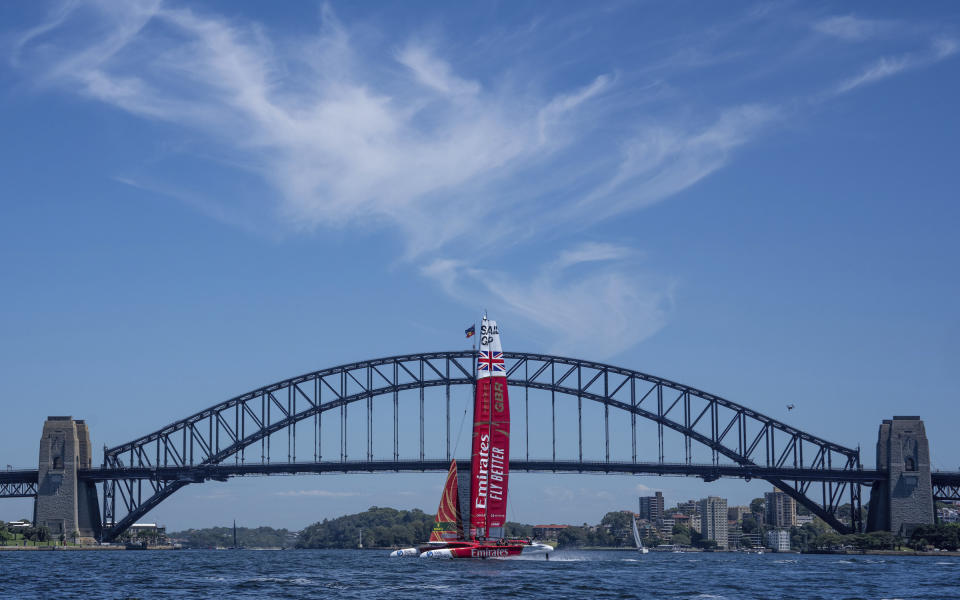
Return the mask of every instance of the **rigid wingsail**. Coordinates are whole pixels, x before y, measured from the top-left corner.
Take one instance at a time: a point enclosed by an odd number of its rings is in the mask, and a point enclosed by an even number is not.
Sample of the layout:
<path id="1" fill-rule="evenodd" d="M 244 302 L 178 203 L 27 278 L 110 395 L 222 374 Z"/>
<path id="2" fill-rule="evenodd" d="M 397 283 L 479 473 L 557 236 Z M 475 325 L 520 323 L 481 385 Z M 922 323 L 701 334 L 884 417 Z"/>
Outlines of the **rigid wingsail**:
<path id="1" fill-rule="evenodd" d="M 480 331 L 480 346 L 477 357 L 477 371 L 470 469 L 468 519 L 461 508 L 457 465 L 455 459 L 451 464 L 430 538 L 427 543 L 416 548 L 407 548 L 394 551 L 391 556 L 419 556 L 423 558 L 504 558 L 532 554 L 547 554 L 554 549 L 549 545 L 528 540 L 507 538 L 505 534 L 509 470 L 510 414 L 506 367 L 496 322 L 487 319 L 484 314 Z"/>

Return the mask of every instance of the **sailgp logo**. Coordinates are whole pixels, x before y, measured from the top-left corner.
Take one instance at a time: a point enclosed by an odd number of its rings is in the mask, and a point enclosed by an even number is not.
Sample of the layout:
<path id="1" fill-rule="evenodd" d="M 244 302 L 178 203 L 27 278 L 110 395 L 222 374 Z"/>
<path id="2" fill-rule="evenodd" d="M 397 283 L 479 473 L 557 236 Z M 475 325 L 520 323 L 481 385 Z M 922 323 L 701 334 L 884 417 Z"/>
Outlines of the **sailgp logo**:
<path id="1" fill-rule="evenodd" d="M 481 327 L 481 339 L 480 341 L 481 345 L 488 345 L 492 343 L 494 339 L 493 335 L 499 335 L 498 328 L 496 324 L 488 325 L 484 322 Z"/>
<path id="2" fill-rule="evenodd" d="M 505 549 L 481 549 L 473 548 L 471 551 L 471 557 L 474 558 L 501 557 L 509 556 L 509 551 Z"/>

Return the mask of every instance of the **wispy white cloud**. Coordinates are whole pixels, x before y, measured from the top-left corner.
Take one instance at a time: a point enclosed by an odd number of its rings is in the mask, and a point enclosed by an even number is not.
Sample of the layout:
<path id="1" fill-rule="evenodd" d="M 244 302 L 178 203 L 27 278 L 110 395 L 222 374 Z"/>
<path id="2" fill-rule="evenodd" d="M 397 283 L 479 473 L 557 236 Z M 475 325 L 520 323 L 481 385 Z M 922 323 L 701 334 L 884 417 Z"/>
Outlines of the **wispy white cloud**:
<path id="1" fill-rule="evenodd" d="M 537 116 L 539 143 L 545 144 L 549 137 L 567 114 L 575 110 L 588 100 L 602 93 L 612 84 L 612 78 L 606 75 L 600 75 L 590 84 L 578 90 L 555 97 L 540 110 Z"/>
<path id="2" fill-rule="evenodd" d="M 780 109 L 774 106 L 762 105 L 745 105 L 724 111 L 715 122 L 699 129 L 690 129 L 657 125 L 645 128 L 622 145 L 620 163 L 614 175 L 581 200 L 579 209 L 588 212 L 595 218 L 608 217 L 619 212 L 648 206 L 688 188 L 727 164 L 734 149 L 754 139 L 768 126 L 780 116 Z"/>
<path id="3" fill-rule="evenodd" d="M 452 73 L 450 65 L 437 57 L 423 46 L 411 44 L 397 55 L 397 60 L 412 71 L 420 83 L 441 93 L 451 95 L 476 95 L 482 90 L 478 83 L 460 78 Z"/>
<path id="4" fill-rule="evenodd" d="M 858 87 L 881 80 L 896 74 L 910 67 L 914 62 L 909 56 L 902 56 L 901 57 L 881 58 L 856 75 L 845 80 L 838 85 L 835 89 L 836 93 L 846 93 Z"/>
<path id="5" fill-rule="evenodd" d="M 560 269 L 582 263 L 606 261 L 624 258 L 636 254 L 633 249 L 608 243 L 586 242 L 576 247 L 562 251 L 553 266 Z"/>
<path id="6" fill-rule="evenodd" d="M 960 48 L 960 43 L 957 39 L 940 37 L 933 40 L 932 45 L 932 57 L 934 61 L 944 59 L 954 55 Z"/>
<path id="7" fill-rule="evenodd" d="M 526 165 L 538 163 L 572 140 L 564 119 L 607 88 L 611 78 L 601 75 L 581 88 L 542 97 L 515 90 L 488 88 L 455 73 L 451 65 L 426 45 L 411 42 L 393 56 L 403 69 L 383 69 L 355 48 L 349 33 L 326 7 L 322 32 L 315 38 L 274 43 L 261 28 L 152 2 L 81 5 L 22 37 L 16 53 L 24 67 L 37 71 L 48 84 L 59 85 L 142 117 L 164 121 L 209 136 L 230 161 L 260 175 L 277 190 L 277 216 L 292 229 L 373 225 L 399 229 L 410 257 L 442 246 L 452 239 L 472 235 L 472 224 L 485 215 L 510 221 L 504 212 L 522 204 L 491 192 Z M 54 35 L 72 20 L 93 16 L 105 33 L 96 41 Z"/>
<path id="8" fill-rule="evenodd" d="M 688 69 L 716 56 L 743 57 L 758 50 L 723 42 L 736 37 L 742 21 L 714 31 L 715 38 L 692 54 L 668 45 L 665 60 L 655 83 L 616 69 L 583 75 L 579 83 L 559 89 L 534 81 L 518 85 L 510 64 L 474 76 L 441 45 L 412 38 L 383 50 L 371 49 L 324 5 L 319 34 L 300 38 L 280 37 L 256 24 L 152 0 L 116 2 L 66 3 L 45 22 L 18 37 L 13 63 L 39 81 L 188 133 L 210 157 L 263 181 L 269 193 L 252 201 L 240 192 L 204 200 L 202 193 L 174 191 L 183 186 L 122 173 L 117 180 L 177 197 L 226 222 L 297 231 L 344 227 L 396 232 L 402 244 L 401 257 L 422 264 L 421 274 L 438 281 L 448 295 L 473 303 L 477 292 L 496 299 L 505 309 L 553 333 L 556 351 L 572 352 L 588 345 L 600 356 L 610 356 L 657 332 L 667 322 L 673 287 L 640 270 L 637 250 L 601 243 L 574 245 L 534 268 L 529 278 L 495 267 L 479 272 L 464 258 L 478 247 L 537 238 L 546 228 L 572 231 L 661 201 L 688 189 L 730 163 L 739 148 L 756 140 L 784 119 L 788 101 L 740 101 L 702 111 L 659 106 L 648 114 L 640 109 L 648 93 L 662 100 L 663 88 L 677 89 L 669 69 Z M 956 40 L 936 39 L 928 53 L 881 59 L 821 96 L 838 95 L 955 54 Z M 882 36 L 889 23 L 844 15 L 820 21 L 813 27 L 825 34 L 852 41 Z M 802 91 L 790 90 L 792 100 L 805 97 Z"/>
<path id="9" fill-rule="evenodd" d="M 488 297 L 502 310 L 537 324 L 554 338 L 551 351 L 562 354 L 585 353 L 601 357 L 612 356 L 653 335 L 665 325 L 672 306 L 673 285 L 643 273 L 637 262 L 638 255 L 633 249 L 602 243 L 587 243 L 561 252 L 557 258 L 544 264 L 534 276 L 528 278 L 500 271 L 476 269 L 456 260 L 438 259 L 423 269 L 424 274 L 437 280 L 451 296 L 464 299 Z M 588 270 L 577 268 L 590 265 Z"/>
<path id="10" fill-rule="evenodd" d="M 832 91 L 836 94 L 844 94 L 860 87 L 880 81 L 905 71 L 929 65 L 947 58 L 955 54 L 960 46 L 956 40 L 951 38 L 938 38 L 933 40 L 930 49 L 924 54 L 909 53 L 893 57 L 882 57 L 857 74 L 839 83 Z"/>
<path id="11" fill-rule="evenodd" d="M 851 15 L 841 15 L 828 17 L 814 22 L 812 26 L 815 31 L 847 41 L 862 41 L 889 34 L 899 25 L 894 21 L 861 18 Z"/>

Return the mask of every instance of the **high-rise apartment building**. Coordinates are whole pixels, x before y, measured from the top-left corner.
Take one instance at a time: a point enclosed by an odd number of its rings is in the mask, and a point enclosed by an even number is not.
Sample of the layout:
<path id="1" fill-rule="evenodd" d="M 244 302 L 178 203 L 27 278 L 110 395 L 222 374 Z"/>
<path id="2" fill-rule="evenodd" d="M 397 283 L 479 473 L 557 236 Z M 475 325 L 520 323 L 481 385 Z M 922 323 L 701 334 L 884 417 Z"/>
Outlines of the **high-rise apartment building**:
<path id="1" fill-rule="evenodd" d="M 728 541 L 727 499 L 711 496 L 700 500 L 701 535 L 705 539 L 714 540 L 717 544 L 717 549 L 727 549 Z"/>
<path id="2" fill-rule="evenodd" d="M 776 491 L 765 493 L 765 512 L 764 521 L 769 526 L 777 528 L 788 528 L 796 526 L 796 501 L 788 495 L 782 492 Z"/>
<path id="3" fill-rule="evenodd" d="M 657 523 L 662 520 L 664 513 L 664 500 L 662 492 L 657 491 L 654 496 L 639 497 L 639 506 L 638 517 L 641 519 L 646 519 L 654 523 Z"/>

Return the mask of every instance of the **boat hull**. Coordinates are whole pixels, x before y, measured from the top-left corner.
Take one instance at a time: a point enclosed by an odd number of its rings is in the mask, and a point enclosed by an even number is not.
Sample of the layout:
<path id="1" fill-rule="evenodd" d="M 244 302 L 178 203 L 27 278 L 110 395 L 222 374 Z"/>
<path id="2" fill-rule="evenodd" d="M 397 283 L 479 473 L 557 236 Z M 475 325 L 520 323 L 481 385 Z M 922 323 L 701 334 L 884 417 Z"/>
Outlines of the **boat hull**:
<path id="1" fill-rule="evenodd" d="M 456 558 L 487 559 L 491 558 L 498 559 L 506 559 L 521 556 L 542 554 L 547 555 L 553 551 L 553 547 L 543 543 L 519 543 L 509 542 L 505 543 L 465 542 L 460 542 L 444 548 L 433 548 L 420 553 L 421 558 L 440 558 L 452 559 Z"/>

